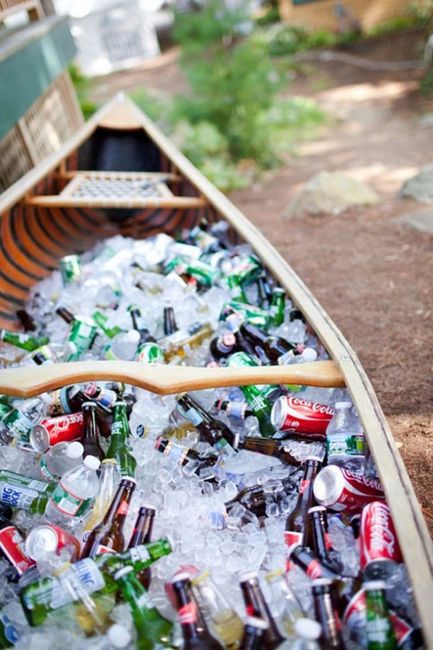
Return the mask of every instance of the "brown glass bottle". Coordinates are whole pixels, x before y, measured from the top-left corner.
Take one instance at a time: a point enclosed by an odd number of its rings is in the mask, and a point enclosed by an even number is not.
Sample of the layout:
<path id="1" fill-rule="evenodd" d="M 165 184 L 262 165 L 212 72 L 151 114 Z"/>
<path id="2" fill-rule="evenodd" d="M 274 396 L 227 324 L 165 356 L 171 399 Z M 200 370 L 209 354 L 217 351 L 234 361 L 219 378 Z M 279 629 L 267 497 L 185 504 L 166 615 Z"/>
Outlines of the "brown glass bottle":
<path id="1" fill-rule="evenodd" d="M 16 315 L 19 320 L 23 326 L 26 332 L 31 331 L 36 331 L 36 323 L 32 317 L 27 311 L 23 309 L 16 310 Z"/>
<path id="2" fill-rule="evenodd" d="M 217 455 L 207 456 L 202 456 L 194 450 L 177 443 L 175 441 L 159 436 L 155 442 L 155 449 L 161 453 L 171 458 L 181 466 L 185 465 L 190 461 L 196 461 L 201 464 L 197 467 L 197 472 L 206 467 L 213 467 L 217 462 L 219 457 Z"/>
<path id="3" fill-rule="evenodd" d="M 267 623 L 263 619 L 255 617 L 247 617 L 244 624 L 244 634 L 240 645 L 239 650 L 262 650 L 265 644 L 263 638 L 268 627 Z"/>
<path id="4" fill-rule="evenodd" d="M 247 615 L 260 618 L 266 622 L 268 627 L 264 632 L 263 638 L 265 650 L 272 650 L 277 647 L 285 640 L 279 631 L 277 626 L 273 618 L 269 607 L 266 602 L 259 584 L 256 573 L 250 573 L 242 577 L 240 584 L 242 594 L 246 608 Z"/>
<path id="5" fill-rule="evenodd" d="M 63 307 L 56 308 L 56 312 L 67 324 L 71 324 L 74 320 L 74 316 L 70 311 Z"/>
<path id="6" fill-rule="evenodd" d="M 308 521 L 306 531 L 304 535 L 303 544 L 313 550 L 318 559 L 326 564 L 330 564 L 329 552 L 330 544 L 328 534 L 328 527 L 326 509 L 324 506 L 314 506 L 308 510 Z"/>
<path id="7" fill-rule="evenodd" d="M 261 349 L 264 353 L 271 363 L 277 363 L 279 358 L 294 348 L 295 347 L 283 338 L 269 335 L 250 323 L 244 322 L 240 326 L 239 330 L 252 345 Z"/>
<path id="8" fill-rule="evenodd" d="M 235 434 L 222 422 L 212 417 L 192 398 L 187 393 L 178 398 L 178 403 L 181 414 L 185 417 L 195 426 L 199 433 L 202 440 L 207 442 L 217 448 L 221 448 L 228 444 L 234 449 L 237 449 L 239 442 L 239 434 Z"/>
<path id="9" fill-rule="evenodd" d="M 345 647 L 341 633 L 341 622 L 338 615 L 336 603 L 334 601 L 331 589 L 331 580 L 324 578 L 313 580 L 312 591 L 315 619 L 320 623 L 322 630 L 319 640 L 320 647 L 324 650 L 344 650 Z"/>
<path id="10" fill-rule="evenodd" d="M 84 449 L 84 457 L 88 455 L 96 456 L 100 461 L 104 460 L 105 455 L 98 441 L 98 429 L 96 419 L 96 415 L 97 407 L 95 403 L 87 401 L 82 404 L 84 431 L 82 442 Z"/>
<path id="11" fill-rule="evenodd" d="M 313 551 L 309 548 L 301 546 L 295 543 L 288 549 L 288 558 L 290 562 L 298 566 L 312 579 L 325 578 L 331 580 L 345 581 L 341 575 L 330 566 L 319 560 Z"/>
<path id="12" fill-rule="evenodd" d="M 210 344 L 210 352 L 213 358 L 217 361 L 227 358 L 231 354 L 237 350 L 237 345 L 236 336 L 232 332 L 228 332 L 224 334 L 213 339 Z"/>
<path id="13" fill-rule="evenodd" d="M 249 406 L 247 402 L 219 399 L 214 403 L 213 408 L 226 412 L 230 416 L 243 420 L 250 416 L 254 415 L 253 410 Z"/>
<path id="14" fill-rule="evenodd" d="M 304 462 L 304 473 L 299 486 L 299 495 L 295 507 L 286 520 L 285 535 L 286 544 L 290 547 L 293 543 L 303 544 L 303 535 L 307 525 L 308 515 L 308 511 L 315 503 L 313 492 L 313 483 L 321 464 L 321 459 L 314 457 L 307 457 Z"/>
<path id="15" fill-rule="evenodd" d="M 123 532 L 123 528 L 128 512 L 129 507 L 136 484 L 134 478 L 124 478 L 120 482 L 114 497 L 101 523 L 96 526 L 90 534 L 83 549 L 81 557 L 94 557 L 102 553 L 109 552 L 123 552 L 125 545 L 125 541 Z"/>
<path id="16" fill-rule="evenodd" d="M 179 329 L 176 322 L 173 307 L 164 307 L 163 314 L 163 330 L 165 336 L 169 336 L 175 333 Z"/>
<path id="17" fill-rule="evenodd" d="M 244 449 L 262 454 L 279 458 L 283 463 L 294 466 L 299 466 L 302 462 L 292 455 L 285 444 L 280 440 L 258 437 L 246 437 L 239 445 L 239 449 Z"/>
<path id="18" fill-rule="evenodd" d="M 233 504 L 239 503 L 252 512 L 258 517 L 264 517 L 266 514 L 266 495 L 261 485 L 255 485 L 243 489 L 231 500 L 225 503 L 225 506 L 228 511 Z"/>
<path id="19" fill-rule="evenodd" d="M 207 629 L 199 626 L 199 614 L 197 602 L 193 597 L 190 580 L 188 574 L 181 574 L 176 577 L 172 583 L 173 591 L 176 603 L 176 607 L 184 639 L 183 650 L 223 650 L 223 646 L 214 638 L 210 634 Z"/>
<path id="20" fill-rule="evenodd" d="M 140 333 L 140 339 L 137 347 L 147 342 L 155 342 L 156 340 L 150 333 L 148 329 L 143 326 L 140 322 L 142 315 L 141 311 L 139 307 L 134 305 L 135 306 L 130 306 L 129 311 L 133 324 L 133 328 Z"/>
<path id="21" fill-rule="evenodd" d="M 155 513 L 155 509 L 151 506 L 146 506 L 140 507 L 130 540 L 128 546 L 128 550 L 136 546 L 147 543 L 151 541 L 152 532 Z M 151 583 L 151 570 L 149 566 L 136 574 L 136 578 L 140 581 L 144 588 L 148 590 Z"/>

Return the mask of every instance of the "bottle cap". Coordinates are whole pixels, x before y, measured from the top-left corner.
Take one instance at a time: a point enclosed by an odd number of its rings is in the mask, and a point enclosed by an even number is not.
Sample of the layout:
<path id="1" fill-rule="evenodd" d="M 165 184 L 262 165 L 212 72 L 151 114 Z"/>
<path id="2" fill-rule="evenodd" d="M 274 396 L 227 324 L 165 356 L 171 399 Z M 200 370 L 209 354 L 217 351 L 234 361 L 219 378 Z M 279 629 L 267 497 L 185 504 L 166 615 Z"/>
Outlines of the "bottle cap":
<path id="1" fill-rule="evenodd" d="M 374 590 L 386 590 L 387 588 L 385 581 L 381 580 L 370 580 L 363 583 L 363 589 L 367 591 Z"/>
<path id="2" fill-rule="evenodd" d="M 320 506 L 314 506 L 308 509 L 308 514 L 310 514 L 316 512 L 326 512 L 327 508 L 324 506 L 318 505 Z"/>
<path id="3" fill-rule="evenodd" d="M 312 348 L 308 348 L 308 347 L 303 350 L 302 355 L 304 362 L 314 362 L 317 358 L 317 351 Z"/>
<path id="4" fill-rule="evenodd" d="M 316 640 L 320 637 L 321 631 L 321 625 L 316 621 L 311 619 L 305 618 L 301 618 L 296 621 L 294 626 L 295 632 L 298 637 L 305 639 L 312 640 Z"/>
<path id="5" fill-rule="evenodd" d="M 96 403 L 92 401 L 86 401 L 82 403 L 82 408 L 86 407 L 90 407 L 92 410 L 95 409 L 96 409 Z"/>
<path id="6" fill-rule="evenodd" d="M 264 620 L 260 618 L 251 616 L 252 617 L 247 617 L 244 622 L 244 626 L 246 627 L 248 626 L 264 631 L 268 629 L 268 623 Z"/>
<path id="7" fill-rule="evenodd" d="M 339 409 L 342 408 L 348 408 L 352 407 L 352 402 L 348 401 L 340 401 L 335 403 L 335 408 Z"/>
<path id="8" fill-rule="evenodd" d="M 316 578 L 318 579 L 314 579 L 312 583 L 312 587 L 319 587 L 328 586 L 332 584 L 332 581 L 328 578 Z"/>
<path id="9" fill-rule="evenodd" d="M 84 462 L 85 467 L 91 470 L 95 471 L 99 469 L 101 463 L 97 457 L 90 455 L 89 455 L 85 457 Z"/>
<path id="10" fill-rule="evenodd" d="M 192 578 L 191 581 L 193 585 L 196 585 L 204 581 L 210 577 L 210 571 L 208 570 L 204 570 L 197 575 Z"/>
<path id="11" fill-rule="evenodd" d="M 108 629 L 107 633 L 107 637 L 111 645 L 115 648 L 126 648 L 130 644 L 131 640 L 131 635 L 128 629 L 122 625 L 118 624 L 114 624 Z"/>
<path id="12" fill-rule="evenodd" d="M 252 572 L 250 571 L 240 576 L 239 579 L 240 582 L 245 582 L 255 578 L 255 581 L 258 577 L 256 572 Z"/>
<path id="13" fill-rule="evenodd" d="M 72 459 L 77 459 L 81 457 L 83 455 L 84 449 L 83 445 L 78 441 L 70 442 L 67 448 L 66 453 L 67 458 Z"/>

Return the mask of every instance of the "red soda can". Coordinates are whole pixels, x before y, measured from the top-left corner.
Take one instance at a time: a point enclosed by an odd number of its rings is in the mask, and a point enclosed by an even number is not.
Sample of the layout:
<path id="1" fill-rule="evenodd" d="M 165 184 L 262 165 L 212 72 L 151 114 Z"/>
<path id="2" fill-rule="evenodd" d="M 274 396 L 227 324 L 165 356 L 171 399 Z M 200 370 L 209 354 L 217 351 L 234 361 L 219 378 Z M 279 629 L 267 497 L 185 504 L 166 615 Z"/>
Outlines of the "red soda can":
<path id="1" fill-rule="evenodd" d="M 66 441 L 72 441 L 81 439 L 84 430 L 83 415 L 81 411 L 80 412 L 67 414 L 56 417 L 44 419 L 37 425 L 32 428 L 30 435 L 30 442 L 35 450 L 42 452 L 59 442 Z"/>
<path id="2" fill-rule="evenodd" d="M 35 565 L 35 562 L 26 553 L 24 549 L 24 540 L 19 531 L 12 525 L 10 525 L 0 530 L 0 550 L 17 572 L 19 576 L 23 575 L 26 571 Z"/>
<path id="3" fill-rule="evenodd" d="M 390 510 L 386 503 L 379 501 L 374 501 L 364 507 L 362 511 L 360 533 L 360 565 L 364 572 L 364 576 L 366 580 L 386 579 L 388 574 L 392 571 L 395 564 L 402 561 L 402 557 Z"/>
<path id="4" fill-rule="evenodd" d="M 315 436 L 323 440 L 326 436 L 326 429 L 335 412 L 334 408 L 328 405 L 318 403 L 291 396 L 283 395 L 276 400 L 272 409 L 271 416 L 272 425 L 278 430 L 284 432 L 291 432 L 302 435 L 309 438 Z"/>
<path id="5" fill-rule="evenodd" d="M 380 481 L 369 478 L 361 474 L 348 470 L 336 465 L 328 465 L 319 472 L 314 482 L 313 493 L 318 504 L 328 507 L 335 511 L 360 511 L 367 503 L 385 498 L 383 492 Z"/>
<path id="6" fill-rule="evenodd" d="M 48 552 L 53 552 L 59 555 L 61 550 L 68 547 L 71 554 L 71 561 L 76 561 L 79 557 L 81 548 L 78 540 L 72 534 L 53 524 L 43 524 L 32 529 L 27 536 L 25 544 L 25 549 L 28 556 L 34 560 L 40 559 Z"/>

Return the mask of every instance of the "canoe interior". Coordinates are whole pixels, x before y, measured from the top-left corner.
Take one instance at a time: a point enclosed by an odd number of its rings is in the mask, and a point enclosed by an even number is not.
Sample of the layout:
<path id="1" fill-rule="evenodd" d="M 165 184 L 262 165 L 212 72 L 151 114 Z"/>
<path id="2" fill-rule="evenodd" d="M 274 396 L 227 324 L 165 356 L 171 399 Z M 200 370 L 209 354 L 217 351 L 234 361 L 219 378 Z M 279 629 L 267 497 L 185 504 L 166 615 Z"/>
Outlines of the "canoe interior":
<path id="1" fill-rule="evenodd" d="M 65 255 L 82 252 L 101 239 L 118 234 L 141 239 L 162 232 L 173 234 L 182 228 L 191 227 L 203 218 L 214 222 L 218 217 L 216 210 L 209 205 L 201 208 L 175 209 L 162 208 L 128 209 L 55 208 L 26 205 L 24 201 L 20 201 L 3 215 L 1 220 L 0 263 L 0 326 L 11 328 L 17 325 L 15 313 L 24 303 L 32 286 L 48 275 L 58 267 L 59 259 Z M 168 186 L 178 195 L 191 197 L 198 196 L 197 190 L 175 167 L 173 163 L 161 152 L 141 128 L 127 131 L 98 127 L 90 138 L 76 151 L 67 157 L 62 165 L 62 170 L 66 172 L 76 170 L 154 172 L 176 173 L 180 180 L 166 182 Z M 58 169 L 50 173 L 34 187 L 32 195 L 58 194 L 67 183 Z"/>

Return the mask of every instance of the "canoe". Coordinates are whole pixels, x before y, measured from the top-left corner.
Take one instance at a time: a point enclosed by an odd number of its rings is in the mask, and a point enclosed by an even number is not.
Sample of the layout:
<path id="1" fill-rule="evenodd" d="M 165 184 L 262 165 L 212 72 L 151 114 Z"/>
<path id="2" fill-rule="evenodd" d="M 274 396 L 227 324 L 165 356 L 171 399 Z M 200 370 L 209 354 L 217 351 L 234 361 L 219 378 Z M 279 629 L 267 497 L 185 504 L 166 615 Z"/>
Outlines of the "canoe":
<path id="1" fill-rule="evenodd" d="M 410 480 L 372 386 L 356 355 L 341 333 L 302 281 L 253 224 L 187 160 L 149 118 L 127 99 L 121 96 L 114 99 L 97 113 L 55 153 L 50 156 L 0 196 L 0 326 L 10 329 L 17 326 L 15 312 L 24 304 L 30 288 L 57 268 L 59 259 L 67 254 L 81 252 L 103 238 L 119 234 L 136 238 L 143 238 L 162 232 L 172 233 L 182 227 L 191 227 L 204 217 L 210 221 L 225 219 L 229 224 L 233 240 L 248 242 L 264 265 L 289 295 L 321 340 L 349 391 L 365 430 L 370 449 L 376 462 L 386 497 L 392 513 L 400 544 L 411 581 L 427 647 L 433 649 L 433 558 L 431 540 Z M 150 197 L 139 193 L 140 182 L 149 178 L 156 180 L 157 193 Z M 109 189 L 115 179 L 126 181 L 131 192 L 118 196 Z M 101 199 L 101 187 L 107 190 Z"/>

